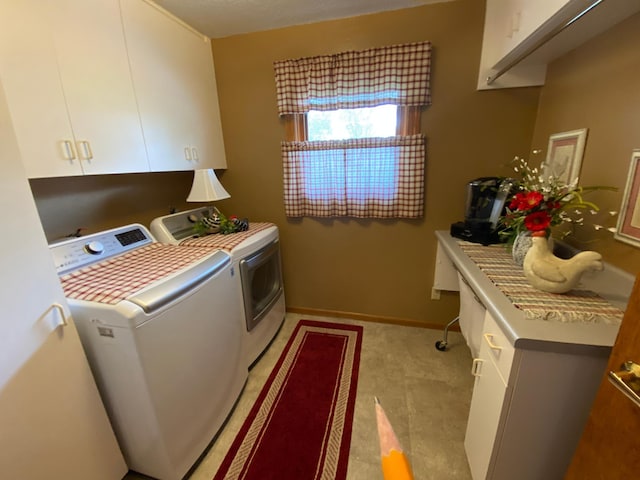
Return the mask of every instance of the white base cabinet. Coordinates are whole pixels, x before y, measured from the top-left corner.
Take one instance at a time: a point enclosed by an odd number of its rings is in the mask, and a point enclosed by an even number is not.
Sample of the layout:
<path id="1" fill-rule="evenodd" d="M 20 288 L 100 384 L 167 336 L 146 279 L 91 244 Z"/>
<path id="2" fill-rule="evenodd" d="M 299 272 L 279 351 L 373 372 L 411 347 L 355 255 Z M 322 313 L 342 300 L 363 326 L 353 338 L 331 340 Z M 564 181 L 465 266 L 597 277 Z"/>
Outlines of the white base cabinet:
<path id="1" fill-rule="evenodd" d="M 500 375 L 496 366 L 490 358 L 489 348 L 484 340 L 481 344 L 479 356 L 473 361 L 472 374 L 476 377 L 464 445 L 473 479 L 481 479 L 488 478 L 488 472 L 494 446 L 498 442 L 499 426 L 503 406 L 510 392 L 506 384 Z"/>
<path id="2" fill-rule="evenodd" d="M 433 290 L 461 288 L 452 281 L 458 271 L 486 309 L 480 340 L 480 349 L 471 371 L 476 375 L 465 440 L 465 447 L 473 480 L 553 480 L 563 478 L 585 425 L 592 404 L 605 371 L 609 355 L 618 333 L 618 324 L 596 316 L 589 321 L 562 321 L 527 318 L 465 252 L 461 241 L 452 237 L 448 231 L 437 231 L 438 247 Z M 618 308 L 625 309 L 636 277 L 607 263 L 603 272 L 583 277 L 581 287 L 595 292 Z M 491 249 L 487 247 L 486 254 L 491 256 Z"/>
<path id="3" fill-rule="evenodd" d="M 488 311 L 485 320 L 479 357 L 474 360 L 472 372 L 476 377 L 465 439 L 465 447 L 473 480 L 543 480 L 563 478 L 581 434 L 599 383 L 606 368 L 607 356 L 578 353 L 537 350 L 525 350 L 512 347 Z"/>

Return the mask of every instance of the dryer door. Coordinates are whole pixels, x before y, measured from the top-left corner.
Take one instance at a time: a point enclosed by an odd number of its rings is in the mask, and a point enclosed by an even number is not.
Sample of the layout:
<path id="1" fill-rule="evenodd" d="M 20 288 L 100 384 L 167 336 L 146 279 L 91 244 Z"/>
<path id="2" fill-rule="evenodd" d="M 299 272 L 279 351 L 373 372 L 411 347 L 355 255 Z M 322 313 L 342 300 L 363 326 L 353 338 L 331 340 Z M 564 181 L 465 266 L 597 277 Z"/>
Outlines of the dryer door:
<path id="1" fill-rule="evenodd" d="M 247 332 L 251 331 L 268 312 L 271 307 L 278 299 L 283 290 L 279 241 L 275 240 L 258 251 L 253 255 L 240 261 L 240 266 Z"/>

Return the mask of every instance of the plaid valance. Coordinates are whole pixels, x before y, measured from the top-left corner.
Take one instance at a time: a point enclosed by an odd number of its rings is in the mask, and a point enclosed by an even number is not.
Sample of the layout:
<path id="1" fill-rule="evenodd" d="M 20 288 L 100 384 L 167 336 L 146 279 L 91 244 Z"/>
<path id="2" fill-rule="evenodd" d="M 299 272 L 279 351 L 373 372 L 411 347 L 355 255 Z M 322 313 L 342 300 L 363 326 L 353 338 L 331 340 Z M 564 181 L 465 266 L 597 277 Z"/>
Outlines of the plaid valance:
<path id="1" fill-rule="evenodd" d="M 286 215 L 292 217 L 306 216 L 325 217 L 392 218 L 419 218 L 423 216 L 424 196 L 425 140 L 422 134 L 408 136 L 307 142 L 282 142 L 282 152 L 284 167 L 284 196 Z"/>
<path id="2" fill-rule="evenodd" d="M 340 109 L 370 107 L 386 104 L 392 104 L 400 106 L 421 106 L 430 105 L 430 72 L 431 42 L 414 43 L 382 47 L 359 51 L 352 51 L 335 54 L 274 62 L 279 115 L 292 114 L 303 114 L 311 110 L 320 110 L 324 111 Z"/>

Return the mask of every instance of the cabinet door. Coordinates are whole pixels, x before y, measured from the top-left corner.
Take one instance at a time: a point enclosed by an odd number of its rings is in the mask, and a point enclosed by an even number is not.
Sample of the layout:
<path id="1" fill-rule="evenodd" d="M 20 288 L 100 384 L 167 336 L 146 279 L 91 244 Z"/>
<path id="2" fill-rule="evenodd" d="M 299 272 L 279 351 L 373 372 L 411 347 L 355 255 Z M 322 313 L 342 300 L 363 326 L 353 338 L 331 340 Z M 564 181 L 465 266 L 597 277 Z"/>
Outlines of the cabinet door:
<path id="1" fill-rule="evenodd" d="M 0 78 L 3 83 L 23 164 L 28 178 L 82 175 L 82 168 L 75 152 L 75 144 L 66 106 L 64 93 L 59 74 L 52 34 L 42 2 L 37 0 L 23 0 L 0 3 Z"/>
<path id="2" fill-rule="evenodd" d="M 192 141 L 197 149 L 199 168 L 227 168 L 220 114 L 220 109 L 215 74 L 215 70 L 210 41 L 196 40 L 191 36 L 194 54 L 191 64 L 193 70 L 195 81 L 192 88 L 200 100 L 195 111 L 195 118 Z"/>
<path id="3" fill-rule="evenodd" d="M 145 172 L 149 169 L 128 63 L 117 0 L 61 0 L 54 2 L 24 0 L 19 2 L 2 2 L 0 38 L 0 75 L 5 86 L 10 110 L 28 178 L 114 173 Z"/>
<path id="4" fill-rule="evenodd" d="M 571 0 L 546 0 L 542 2 L 526 0 L 509 0 L 505 28 L 506 34 L 502 54 L 505 55 L 528 37 L 536 30 L 540 27 Z"/>
<path id="5" fill-rule="evenodd" d="M 483 341 L 481 345 L 479 358 L 474 360 L 474 372 L 476 376 L 464 444 L 473 480 L 483 480 L 487 478 L 494 449 L 494 445 L 498 444 L 503 408 L 511 391 L 504 382 L 492 360 L 487 342 Z"/>
<path id="6" fill-rule="evenodd" d="M 21 233 L 5 236 L 0 257 L 0 301 L 2 305 L 0 347 L 0 479 L 69 479 L 120 480 L 127 470 L 93 378 L 76 330 L 70 318 L 67 326 L 60 325 L 61 315 L 69 313 L 23 169 L 19 162 L 19 153 L 5 101 L 3 89 L 0 84 L 0 160 L 3 166 L 0 193 L 0 203 L 11 206 L 13 212 L 2 221 L 6 231 Z"/>
<path id="7" fill-rule="evenodd" d="M 82 160 L 84 174 L 124 173 L 149 171 L 149 167 L 129 67 L 118 0 L 58 0 L 54 2 L 48 2 L 50 19 L 52 25 L 60 72 L 79 156 Z"/>
<path id="8" fill-rule="evenodd" d="M 122 2 L 123 19 L 134 84 L 152 171 L 189 170 L 204 168 L 226 168 L 210 41 L 155 5 L 141 0 L 135 1 L 127 0 Z"/>

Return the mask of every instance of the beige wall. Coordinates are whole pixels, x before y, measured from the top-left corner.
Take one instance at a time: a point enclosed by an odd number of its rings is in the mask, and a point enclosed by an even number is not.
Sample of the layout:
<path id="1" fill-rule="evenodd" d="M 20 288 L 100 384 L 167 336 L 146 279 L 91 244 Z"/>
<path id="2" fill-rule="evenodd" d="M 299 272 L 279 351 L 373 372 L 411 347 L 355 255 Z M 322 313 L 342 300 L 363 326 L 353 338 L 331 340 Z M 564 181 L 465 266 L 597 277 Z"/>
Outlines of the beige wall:
<path id="1" fill-rule="evenodd" d="M 218 204 L 224 213 L 245 216 L 254 221 L 271 221 L 280 226 L 287 306 L 292 308 L 353 313 L 443 325 L 457 314 L 458 306 L 457 294 L 444 294 L 439 302 L 430 300 L 436 246 L 434 232 L 462 219 L 466 183 L 475 177 L 510 173 L 502 166 L 517 154 L 524 154 L 531 144 L 540 88 L 478 92 L 476 86 L 482 37 L 484 1 L 460 0 L 422 7 L 214 40 L 213 47 L 228 165 L 220 180 L 233 197 Z M 427 140 L 426 203 L 424 219 L 413 221 L 334 219 L 286 219 L 282 201 L 282 170 L 279 147 L 284 134 L 277 115 L 272 62 L 277 60 L 430 39 L 433 44 L 432 105 L 423 112 L 422 123 Z M 187 172 L 123 175 L 32 180 L 31 185 L 49 241 L 84 227 L 90 232 L 137 221 L 147 225 L 154 217 L 168 213 L 170 207 L 184 208 L 192 174 Z"/>
<path id="2" fill-rule="evenodd" d="M 632 150 L 640 147 L 640 50 L 638 42 L 638 32 L 640 28 L 640 13 L 629 19 L 551 64 L 548 69 L 547 80 L 540 97 L 540 104 L 531 149 L 547 149 L 549 134 L 583 128 L 589 128 L 580 178 L 581 185 L 608 185 L 618 187 L 618 193 L 599 193 L 593 196 L 603 211 L 620 210 Z M 578 248 L 596 250 L 602 253 L 606 260 L 633 274 L 640 270 L 640 250 L 627 244 L 614 240 L 610 233 L 597 233 L 591 228 L 581 228 L 572 241 Z M 617 218 L 612 218 L 608 223 L 614 227 Z"/>
<path id="3" fill-rule="evenodd" d="M 184 209 L 201 205 L 190 206 L 185 201 L 190 189 L 193 176 L 193 172 L 167 172 L 165 173 L 108 175 L 41 179 L 30 180 L 30 185 L 47 238 L 49 242 L 58 240 L 74 232 L 79 228 L 83 228 L 83 235 L 132 223 L 141 223 L 148 227 L 153 218 L 169 214 L 171 208 Z"/>
<path id="4" fill-rule="evenodd" d="M 277 223 L 281 233 L 287 301 L 289 308 L 327 310 L 442 324 L 457 314 L 457 295 L 444 295 L 441 301 L 430 301 L 435 250 L 434 231 L 462 219 L 465 183 L 482 175 L 510 174 L 504 165 L 515 155 L 526 155 L 529 150 L 546 148 L 550 133 L 589 127 L 581 180 L 583 184 L 616 185 L 621 191 L 596 197 L 604 210 L 619 209 L 632 149 L 640 147 L 640 90 L 637 86 L 640 64 L 636 33 L 640 28 L 638 15 L 550 65 L 538 108 L 539 88 L 479 92 L 475 89 L 483 26 L 483 1 L 458 0 L 448 3 L 213 40 L 213 46 L 229 169 L 220 176 L 233 197 L 218 204 L 224 212 Z M 277 117 L 272 61 L 421 40 L 433 41 L 432 105 L 421 116 L 427 141 L 426 196 L 425 218 L 417 221 L 286 219 L 282 202 L 282 171 L 279 149 L 283 129 Z M 31 180 L 31 185 L 49 241 L 84 227 L 90 232 L 134 222 L 149 223 L 154 217 L 168 213 L 172 206 L 183 210 L 193 174 L 186 172 Z M 607 260 L 635 274 L 640 266 L 639 250 L 588 229 L 575 237 L 577 246 L 601 251 Z"/>
<path id="5" fill-rule="evenodd" d="M 533 130 L 539 89 L 525 89 L 478 92 L 476 86 L 483 27 L 483 2 L 475 0 L 458 1 L 348 19 L 287 28 L 214 40 L 213 48 L 229 169 L 223 175 L 222 182 L 231 194 L 226 213 L 275 222 L 280 226 L 287 305 L 291 308 L 328 310 L 443 324 L 455 316 L 458 306 L 457 295 L 444 295 L 440 301 L 430 301 L 436 247 L 434 232 L 462 219 L 466 182 L 476 177 L 504 173 L 497 166 L 509 161 L 515 154 L 527 152 Z M 413 221 L 334 219 L 288 219 L 284 216 L 280 146 L 283 130 L 277 114 L 273 62 L 279 60 L 430 39 L 433 44 L 432 104 L 422 115 L 423 131 L 427 138 L 426 203 L 424 219 Z"/>

